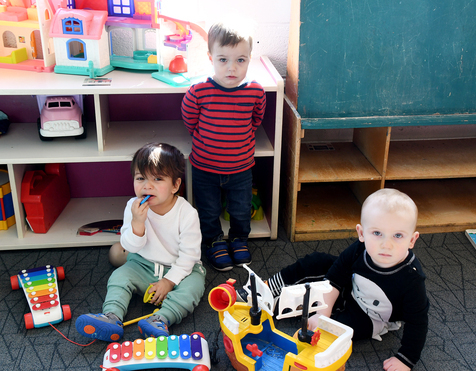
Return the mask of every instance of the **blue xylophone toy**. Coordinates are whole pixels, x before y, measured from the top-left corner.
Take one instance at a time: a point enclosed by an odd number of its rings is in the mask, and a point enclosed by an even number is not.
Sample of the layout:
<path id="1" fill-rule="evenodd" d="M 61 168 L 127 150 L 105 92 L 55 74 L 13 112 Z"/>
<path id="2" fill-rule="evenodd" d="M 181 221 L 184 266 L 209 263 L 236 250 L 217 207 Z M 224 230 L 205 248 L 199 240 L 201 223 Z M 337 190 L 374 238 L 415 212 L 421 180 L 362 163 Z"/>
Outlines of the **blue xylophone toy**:
<path id="1" fill-rule="evenodd" d="M 110 343 L 104 356 L 102 368 L 108 371 L 140 370 L 144 369 L 163 368 L 170 368 L 187 369 L 193 371 L 209 371 L 211 366 L 208 344 L 206 340 L 198 333 L 194 333 L 189 336 L 185 334 L 181 335 L 171 335 L 168 337 L 162 336 L 158 338 L 137 339 L 134 341 L 126 341 L 121 344 L 117 343 Z"/>

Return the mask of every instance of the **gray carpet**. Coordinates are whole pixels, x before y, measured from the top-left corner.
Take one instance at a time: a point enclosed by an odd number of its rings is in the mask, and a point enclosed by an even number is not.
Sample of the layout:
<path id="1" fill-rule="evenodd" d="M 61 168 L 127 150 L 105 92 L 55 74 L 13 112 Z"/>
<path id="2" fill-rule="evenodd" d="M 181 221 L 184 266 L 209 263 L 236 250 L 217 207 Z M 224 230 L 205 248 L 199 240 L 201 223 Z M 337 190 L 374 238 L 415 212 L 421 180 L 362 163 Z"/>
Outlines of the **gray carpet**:
<path id="1" fill-rule="evenodd" d="M 78 334 L 74 325 L 76 318 L 83 313 L 99 313 L 106 293 L 106 283 L 114 268 L 108 262 L 108 247 L 90 247 L 85 248 L 51 249 L 20 251 L 5 251 L 0 253 L 0 369 L 16 371 L 43 370 L 100 370 L 107 343 L 99 341 L 85 347 L 70 343 L 50 326 L 26 331 L 23 317 L 29 310 L 22 290 L 12 291 L 9 277 L 16 274 L 21 270 L 50 264 L 64 267 L 66 279 L 59 283 L 61 304 L 70 304 L 73 319 L 56 324 L 57 329 L 73 342 L 86 345 L 90 340 Z M 427 289 L 431 304 L 429 321 L 430 327 L 422 358 L 414 371 L 463 370 L 476 370 L 476 251 L 462 232 L 444 234 L 422 235 L 414 250 L 420 260 L 427 275 Z M 281 228 L 276 242 L 265 239 L 251 240 L 250 247 L 253 257 L 251 268 L 261 277 L 265 279 L 296 259 L 316 250 L 337 254 L 350 244 L 352 239 L 290 243 Z M 217 315 L 208 304 L 208 293 L 214 287 L 225 282 L 228 277 L 235 278 L 240 286 L 247 281 L 247 272 L 240 267 L 226 273 L 218 273 L 205 263 L 208 271 L 205 295 L 195 312 L 182 322 L 171 327 L 171 333 L 180 334 L 198 331 L 203 333 L 212 347 L 219 327 Z M 346 366 L 349 371 L 381 370 L 383 360 L 391 356 L 399 347 L 400 331 L 384 335 L 382 343 L 374 340 L 354 342 L 353 352 Z M 131 302 L 127 320 L 151 313 L 155 307 L 142 303 L 142 299 L 138 296 Z M 219 336 L 218 362 L 211 370 L 232 370 L 231 366 L 225 354 L 221 336 Z M 292 335 L 300 326 L 299 318 L 276 321 L 276 328 Z M 125 340 L 134 340 L 141 337 L 136 325 L 125 326 Z"/>

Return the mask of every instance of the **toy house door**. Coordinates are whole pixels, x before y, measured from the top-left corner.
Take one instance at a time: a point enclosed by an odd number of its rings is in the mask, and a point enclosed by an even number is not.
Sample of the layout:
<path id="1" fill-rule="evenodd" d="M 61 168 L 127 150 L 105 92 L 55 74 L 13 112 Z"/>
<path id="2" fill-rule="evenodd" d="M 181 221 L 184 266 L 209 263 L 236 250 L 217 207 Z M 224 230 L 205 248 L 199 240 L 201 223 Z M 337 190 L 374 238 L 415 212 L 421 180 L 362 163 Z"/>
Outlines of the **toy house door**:
<path id="1" fill-rule="evenodd" d="M 32 57 L 35 59 L 43 59 L 43 57 L 42 44 L 39 30 L 35 30 L 31 33 L 30 40 L 30 44 L 32 53 Z"/>

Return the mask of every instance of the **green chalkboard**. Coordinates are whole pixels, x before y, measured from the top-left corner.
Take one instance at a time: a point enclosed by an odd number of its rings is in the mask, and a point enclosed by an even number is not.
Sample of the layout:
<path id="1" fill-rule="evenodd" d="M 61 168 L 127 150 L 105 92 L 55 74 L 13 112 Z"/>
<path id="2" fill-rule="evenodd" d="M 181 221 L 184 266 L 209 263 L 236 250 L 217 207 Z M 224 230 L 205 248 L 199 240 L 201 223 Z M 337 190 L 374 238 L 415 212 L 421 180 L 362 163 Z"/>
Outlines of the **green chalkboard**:
<path id="1" fill-rule="evenodd" d="M 326 0 L 316 1 L 302 0 L 300 7 L 298 111 L 303 118 L 328 118 L 374 116 L 436 115 L 476 113 L 476 2 L 471 0 Z"/>

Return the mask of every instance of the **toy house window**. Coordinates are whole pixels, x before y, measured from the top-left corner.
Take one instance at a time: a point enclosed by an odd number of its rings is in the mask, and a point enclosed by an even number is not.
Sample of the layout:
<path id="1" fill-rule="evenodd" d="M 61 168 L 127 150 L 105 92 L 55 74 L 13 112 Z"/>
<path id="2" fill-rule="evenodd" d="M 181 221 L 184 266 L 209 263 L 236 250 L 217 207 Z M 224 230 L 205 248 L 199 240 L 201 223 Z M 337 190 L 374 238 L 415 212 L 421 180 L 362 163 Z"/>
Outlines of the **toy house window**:
<path id="1" fill-rule="evenodd" d="M 83 41 L 75 39 L 72 39 L 67 42 L 66 47 L 67 45 L 68 58 L 71 60 L 79 60 L 83 61 L 87 60 L 86 45 Z"/>
<path id="2" fill-rule="evenodd" d="M 63 32 L 65 34 L 71 34 L 82 35 L 83 33 L 83 26 L 82 21 L 72 18 L 66 18 L 62 20 Z"/>
<path id="3" fill-rule="evenodd" d="M 112 1 L 108 1 L 108 11 L 110 15 L 115 16 L 119 16 L 132 17 L 134 13 L 134 1 L 132 0 L 110 0 Z"/>
<path id="4" fill-rule="evenodd" d="M 3 46 L 6 48 L 17 48 L 17 43 L 16 38 L 13 32 L 9 31 L 5 31 L 2 36 L 3 42 Z"/>

